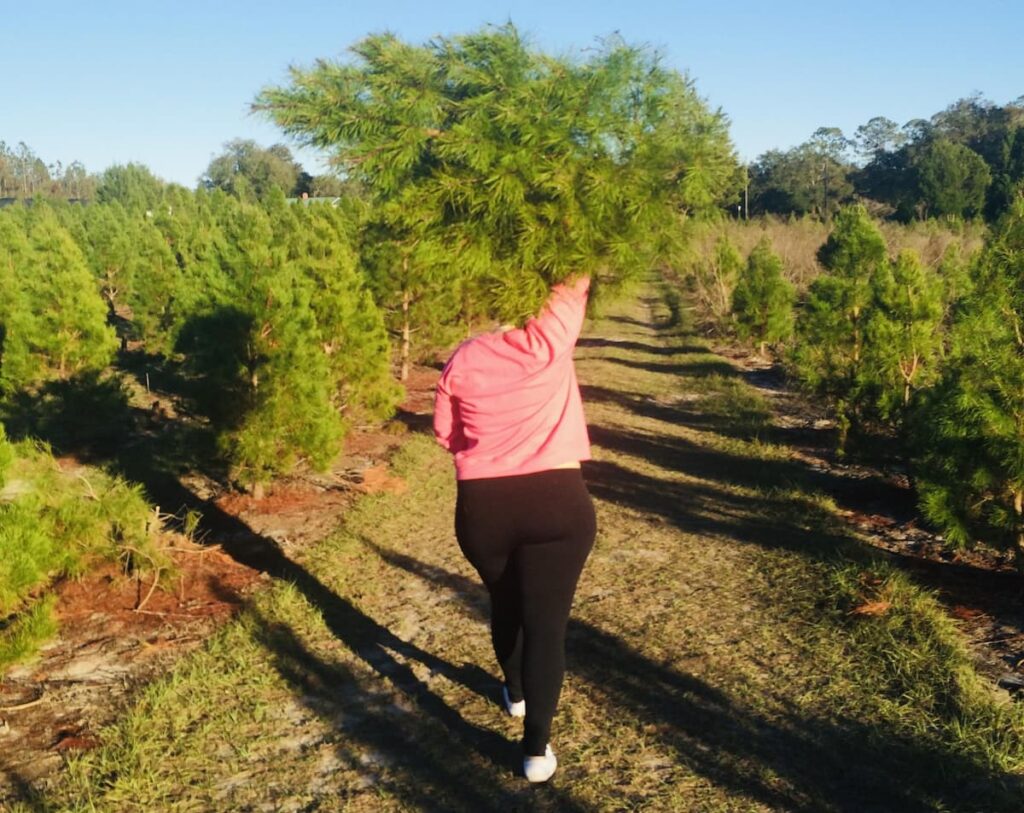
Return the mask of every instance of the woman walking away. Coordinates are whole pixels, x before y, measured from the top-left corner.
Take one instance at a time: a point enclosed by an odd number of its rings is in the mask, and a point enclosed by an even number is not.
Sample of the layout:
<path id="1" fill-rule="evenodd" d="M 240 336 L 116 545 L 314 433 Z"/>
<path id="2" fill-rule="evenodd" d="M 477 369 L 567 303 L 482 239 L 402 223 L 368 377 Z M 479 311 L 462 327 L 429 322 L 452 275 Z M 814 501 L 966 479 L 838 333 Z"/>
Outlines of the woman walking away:
<path id="1" fill-rule="evenodd" d="M 583 323 L 590 280 L 586 278 L 555 286 L 541 314 L 519 329 L 504 329 L 478 336 L 460 345 L 444 368 L 436 392 L 434 425 L 436 440 L 454 455 L 457 481 L 455 532 L 462 552 L 479 573 L 491 597 L 491 642 L 504 675 L 503 700 L 509 715 L 525 717 L 523 738 L 524 772 L 530 782 L 546 782 L 558 766 L 548 741 L 565 670 L 565 632 L 578 578 L 595 539 L 596 527 L 593 505 L 580 471 L 580 461 L 590 459 L 590 447 L 572 355 Z"/>

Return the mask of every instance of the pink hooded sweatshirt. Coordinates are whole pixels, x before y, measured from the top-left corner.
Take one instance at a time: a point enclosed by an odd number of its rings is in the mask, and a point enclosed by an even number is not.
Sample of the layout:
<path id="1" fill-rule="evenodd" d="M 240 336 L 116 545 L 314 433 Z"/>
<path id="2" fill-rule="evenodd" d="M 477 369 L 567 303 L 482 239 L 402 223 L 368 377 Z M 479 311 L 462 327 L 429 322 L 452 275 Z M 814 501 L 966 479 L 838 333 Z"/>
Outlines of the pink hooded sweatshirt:
<path id="1" fill-rule="evenodd" d="M 464 480 L 510 476 L 538 472 L 590 458 L 590 446 L 573 359 L 573 350 L 583 324 L 590 278 L 583 278 L 571 284 L 555 286 L 540 316 L 529 320 L 522 329 L 484 334 L 462 343 L 445 366 L 435 392 L 434 429 L 436 440 L 454 455 L 457 479 Z"/>

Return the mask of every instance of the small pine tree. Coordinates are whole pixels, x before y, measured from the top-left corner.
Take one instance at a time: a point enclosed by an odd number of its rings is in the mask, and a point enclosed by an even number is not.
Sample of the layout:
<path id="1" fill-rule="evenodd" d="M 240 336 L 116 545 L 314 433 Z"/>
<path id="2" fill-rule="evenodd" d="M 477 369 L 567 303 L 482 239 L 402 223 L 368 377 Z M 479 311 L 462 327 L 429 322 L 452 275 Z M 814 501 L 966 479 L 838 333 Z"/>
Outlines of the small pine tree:
<path id="1" fill-rule="evenodd" d="M 795 298 L 795 288 L 783 278 L 783 261 L 772 251 L 770 239 L 765 235 L 751 252 L 733 291 L 732 308 L 738 335 L 744 340 L 753 340 L 759 343 L 761 355 L 765 354 L 766 344 L 786 341 L 793 332 L 793 306 Z"/>
<path id="2" fill-rule="evenodd" d="M 2 489 L 6 482 L 7 473 L 15 457 L 14 448 L 7 439 L 6 432 L 4 425 L 0 422 L 0 489 Z"/>
<path id="3" fill-rule="evenodd" d="M 716 324 L 723 324 L 731 311 L 733 291 L 744 265 L 742 255 L 724 233 L 717 239 L 715 247 L 710 256 L 698 262 L 695 267 L 695 283 L 697 294 L 703 305 L 705 310 Z"/>
<path id="4" fill-rule="evenodd" d="M 31 264 L 31 249 L 21 223 L 8 212 L 0 210 L 0 393 L 10 393 L 37 379 L 41 373 L 41 360 L 33 352 L 29 338 L 33 335 L 35 318 L 27 298 L 22 274 Z"/>
<path id="5" fill-rule="evenodd" d="M 135 243 L 132 224 L 125 210 L 116 200 L 109 203 L 80 207 L 78 212 L 79 230 L 79 243 L 98 282 L 111 314 L 116 314 L 119 304 L 129 297 L 134 284 L 133 273 L 135 269 Z"/>
<path id="6" fill-rule="evenodd" d="M 226 301 L 230 296 L 231 282 L 224 268 L 225 238 L 215 211 L 216 200 L 228 197 L 221 191 L 210 193 L 200 190 L 194 193 L 179 187 L 172 187 L 166 191 L 154 214 L 153 222 L 161 234 L 175 260 L 178 270 L 170 332 L 171 342 L 176 341 L 177 333 L 186 320 L 208 310 L 214 303 Z"/>
<path id="7" fill-rule="evenodd" d="M 942 348 L 943 286 L 936 274 L 922 264 L 914 251 L 902 251 L 894 262 L 880 265 L 871 279 L 874 301 L 866 326 L 866 378 L 875 390 L 875 404 L 882 419 L 899 422 L 910 403 L 912 394 L 933 382 L 937 373 L 937 363 Z"/>
<path id="8" fill-rule="evenodd" d="M 210 296 L 204 308 L 192 316 L 180 332 L 177 349 L 185 354 L 187 364 L 203 381 L 199 396 L 218 429 L 220 447 L 230 462 L 235 479 L 259 493 L 272 477 L 290 472 L 301 459 L 320 469 L 328 465 L 339 449 L 345 426 L 332 400 L 334 388 L 313 306 L 314 288 L 275 241 L 268 215 L 258 206 L 240 202 L 221 193 L 212 202 L 223 240 L 220 244 L 227 289 L 220 300 Z"/>
<path id="9" fill-rule="evenodd" d="M 866 326 L 872 301 L 871 279 L 887 261 L 887 251 L 884 239 L 862 205 L 842 209 L 837 215 L 832 233 L 819 251 L 818 257 L 825 270 L 810 286 L 797 325 L 797 339 L 790 359 L 798 377 L 812 389 L 828 397 L 834 403 L 839 429 L 839 452 L 844 452 L 846 438 L 852 422 L 858 418 L 870 396 L 870 382 L 865 369 Z"/>
<path id="10" fill-rule="evenodd" d="M 218 441 L 232 464 L 235 479 L 259 494 L 264 483 L 276 476 L 290 472 L 301 459 L 319 471 L 326 468 L 339 451 L 345 427 L 331 400 L 332 392 L 329 365 L 318 343 L 318 331 L 310 300 L 311 290 L 292 269 L 283 268 L 275 274 L 261 273 L 244 292 L 249 313 L 246 355 L 239 360 L 245 368 L 244 409 L 236 424 L 223 431 Z"/>
<path id="11" fill-rule="evenodd" d="M 338 408 L 347 414 L 362 414 L 375 419 L 390 417 L 401 396 L 401 387 L 392 379 L 390 367 L 390 347 L 383 318 L 358 270 L 356 256 L 342 216 L 333 206 L 321 204 L 307 206 L 278 208 L 271 213 L 278 239 L 286 246 L 289 259 L 313 286 L 316 293 L 311 303 L 321 336 L 321 345 L 327 357 L 334 386 L 334 399 Z"/>
<path id="12" fill-rule="evenodd" d="M 971 256 L 966 256 L 960 243 L 954 242 L 947 248 L 939 262 L 937 269 L 937 274 L 942 285 L 942 298 L 944 314 L 944 321 L 947 326 L 951 323 L 955 309 L 960 302 L 966 301 L 973 289 L 973 280 L 971 276 Z"/>
<path id="13" fill-rule="evenodd" d="M 4 370 L 1 374 L 7 390 L 30 387 L 52 378 L 66 379 L 83 372 L 103 370 L 110 362 L 117 347 L 115 335 L 106 318 L 107 312 L 82 252 L 50 208 L 37 202 L 32 208 L 3 214 L 14 219 L 15 228 L 6 227 L 12 240 L 11 247 L 0 251 L 6 254 L 7 274 L 13 281 L 10 292 L 4 296 L 8 303 L 0 309 L 9 311 L 3 337 Z M 20 239 L 13 234 L 19 224 L 24 238 Z"/>
<path id="14" fill-rule="evenodd" d="M 182 318 L 182 290 L 184 278 L 164 236 L 149 219 L 137 219 L 134 225 L 135 250 L 133 264 L 133 285 L 127 300 L 130 310 L 134 334 L 140 338 L 148 352 L 164 354 L 172 352 L 174 328 Z"/>
<path id="15" fill-rule="evenodd" d="M 116 322 L 131 320 L 130 333 L 143 341 L 150 352 L 168 352 L 172 342 L 171 335 L 180 284 L 180 273 L 166 240 L 149 218 L 140 213 L 129 213 L 116 201 L 79 208 L 73 215 L 77 227 L 73 230 L 107 303 L 111 319 Z M 125 331 L 122 335 L 123 346 L 130 336 Z"/>
<path id="16" fill-rule="evenodd" d="M 963 546 L 979 540 L 1015 551 L 1018 568 L 1024 573 L 1024 344 L 1024 201 L 1018 201 L 1002 222 L 974 270 L 975 289 L 958 313 L 951 333 L 950 354 L 945 373 L 913 415 L 914 462 L 922 513 L 942 529 L 951 544 Z"/>

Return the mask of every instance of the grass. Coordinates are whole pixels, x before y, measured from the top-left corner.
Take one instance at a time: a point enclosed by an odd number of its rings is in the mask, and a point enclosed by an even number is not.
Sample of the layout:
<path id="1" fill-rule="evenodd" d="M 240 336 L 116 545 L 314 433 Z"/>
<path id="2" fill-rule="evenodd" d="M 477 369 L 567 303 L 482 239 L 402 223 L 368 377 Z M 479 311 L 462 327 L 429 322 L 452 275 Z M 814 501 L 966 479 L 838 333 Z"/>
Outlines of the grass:
<path id="1" fill-rule="evenodd" d="M 881 564 L 867 569 L 849 564 L 829 572 L 834 604 L 829 609 L 829 619 L 847 635 L 837 659 L 850 664 L 844 677 L 848 685 L 856 685 L 863 707 L 874 707 L 876 714 L 911 736 L 934 739 L 961 756 L 994 771 L 1021 771 L 1024 767 L 1024 709 L 1007 701 L 1000 702 L 992 687 L 979 678 L 962 635 L 934 595 L 913 584 L 907 575 Z M 840 705 L 844 690 L 832 701 Z M 859 615 L 866 608 L 875 610 Z"/>
<path id="2" fill-rule="evenodd" d="M 164 678 L 143 690 L 102 737 L 102 747 L 72 760 L 66 773 L 19 810 L 674 811 L 1017 811 L 1022 787 L 1022 709 L 999 700 L 975 673 L 964 637 L 933 595 L 870 554 L 842 522 L 827 483 L 786 456 L 784 446 L 764 440 L 769 408 L 694 337 L 683 316 L 674 324 L 660 300 L 650 295 L 589 326 L 577 357 L 596 458 L 585 469 L 599 515 L 599 538 L 581 581 L 568 639 L 569 671 L 553 737 L 562 764 L 552 784 L 534 788 L 515 775 L 517 724 L 500 713 L 486 624 L 487 597 L 455 545 L 452 528 L 453 482 L 450 462 L 428 437 L 412 436 L 391 464 L 409 490 L 363 497 L 333 536 L 293 556 L 273 587 L 254 596 L 242 615 Z"/>

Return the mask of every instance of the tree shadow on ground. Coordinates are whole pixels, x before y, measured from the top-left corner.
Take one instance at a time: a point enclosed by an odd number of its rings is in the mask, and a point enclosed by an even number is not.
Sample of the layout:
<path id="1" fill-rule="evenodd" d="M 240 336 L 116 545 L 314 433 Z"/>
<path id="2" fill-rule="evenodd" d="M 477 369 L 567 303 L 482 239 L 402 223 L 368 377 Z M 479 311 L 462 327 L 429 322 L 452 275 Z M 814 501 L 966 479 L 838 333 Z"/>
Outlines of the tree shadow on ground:
<path id="1" fill-rule="evenodd" d="M 165 416 L 154 422 L 147 412 L 131 405 L 126 392 L 116 381 L 84 378 L 52 385 L 45 400 L 17 399 L 6 413 L 13 436 L 33 436 L 49 441 L 58 454 L 75 454 L 81 461 L 100 464 L 143 486 L 148 498 L 168 513 L 197 512 L 201 517 L 197 537 L 214 541 L 236 561 L 292 585 L 317 609 L 334 635 L 462 749 L 476 750 L 493 766 L 510 770 L 519 756 L 518 746 L 498 734 L 470 723 L 419 680 L 409 663 L 418 662 L 429 670 L 484 696 L 492 692 L 496 681 L 474 665 L 454 665 L 402 639 L 329 589 L 312 573 L 286 556 L 274 540 L 254 532 L 248 525 L 182 483 L 181 474 L 192 472 L 212 454 L 212 437 L 204 427 Z M 443 795 L 451 803 L 442 809 L 477 811 L 484 796 L 450 765 L 446 766 L 444 744 L 414 745 L 390 719 L 378 718 L 359 731 L 365 745 L 385 754 L 392 772 L 400 772 L 408 779 L 400 784 L 409 804 L 441 810 L 429 800 Z M 296 635 L 285 627 L 264 618 L 265 639 L 283 676 L 298 687 L 301 674 L 349 680 L 346 674 L 303 651 Z M 41 810 L 48 809 L 30 782 L 11 777 L 23 800 Z M 551 809 L 578 810 L 567 796 Z"/>
<path id="2" fill-rule="evenodd" d="M 775 512 L 767 511 L 764 497 L 750 497 L 702 483 L 675 482 L 639 473 L 611 461 L 589 461 L 583 464 L 584 475 L 592 494 L 602 500 L 638 512 L 663 519 L 685 533 L 711 535 L 730 539 L 742 545 L 755 545 L 768 549 L 786 549 L 806 556 L 829 557 L 841 554 L 854 555 L 860 549 L 854 536 L 841 532 L 830 523 L 828 515 L 809 499 L 796 496 L 769 506 Z"/>
<path id="3" fill-rule="evenodd" d="M 581 337 L 577 342 L 576 347 L 583 349 L 610 349 L 664 356 L 672 356 L 691 353 L 698 354 L 708 354 L 708 348 L 696 344 L 688 345 L 672 345 L 668 346 L 642 342 L 630 339 L 622 339 L 603 337 Z"/>
<path id="4" fill-rule="evenodd" d="M 274 540 L 257 533 L 242 521 L 190 492 L 175 480 L 162 479 L 153 486 L 160 494 L 202 514 L 201 530 L 218 541 L 222 549 L 236 561 L 293 586 L 322 617 L 330 633 L 415 708 L 416 713 L 404 712 L 392 702 L 380 714 L 367 711 L 372 689 L 343 664 L 328 662 L 309 650 L 290 627 L 249 608 L 276 669 L 296 691 L 297 699 L 333 726 L 348 715 L 358 717 L 357 725 L 339 727 L 339 758 L 350 759 L 356 744 L 373 751 L 390 776 L 397 778 L 390 790 L 404 803 L 419 809 L 473 812 L 492 809 L 539 809 L 511 795 L 499 807 L 492 807 L 493 795 L 483 791 L 479 783 L 467 782 L 464 771 L 474 752 L 484 757 L 494 778 L 510 771 L 520 758 L 519 744 L 468 721 L 415 674 L 413 661 L 480 696 L 492 696 L 498 681 L 475 664 L 456 665 L 401 638 L 330 589 L 311 572 L 288 557 Z M 584 813 L 568 795 L 553 788 L 540 792 L 553 810 Z M 23 801 L 41 811 L 50 809 L 38 791 L 25 781 L 17 782 Z"/>
<path id="5" fill-rule="evenodd" d="M 392 656 L 389 651 L 415 660 L 448 677 L 463 671 L 473 676 L 472 688 L 477 691 L 492 690 L 498 683 L 477 667 L 455 667 L 405 642 L 395 643 L 393 634 L 380 626 L 369 650 L 369 639 L 362 637 L 355 652 L 409 702 L 398 704 L 342 663 L 326 661 L 303 644 L 289 626 L 254 614 L 260 642 L 267 648 L 275 668 L 309 710 L 338 729 L 335 750 L 340 761 L 359 771 L 374 788 L 400 800 L 404 809 L 474 813 L 492 810 L 548 810 L 584 813 L 584 808 L 555 786 L 535 790 L 524 783 L 514 791 L 503 786 L 521 755 L 518 744 L 468 721 L 412 675 L 412 670 Z M 343 630 L 328 622 L 341 641 L 352 647 L 351 618 L 334 617 Z M 481 766 L 474 755 L 482 755 L 488 764 Z M 366 626 L 363 619 L 356 626 Z"/>
<path id="6" fill-rule="evenodd" d="M 375 691 L 343 664 L 328 662 L 308 649 L 291 628 L 250 608 L 259 629 L 259 638 L 268 650 L 278 672 L 294 688 L 300 701 L 324 720 L 336 725 L 339 719 L 353 721 L 339 730 L 338 754 L 342 760 L 352 759 L 356 743 L 378 754 L 392 779 L 378 778 L 404 803 L 428 810 L 450 811 L 513 810 L 536 810 L 537 796 L 522 800 L 506 793 L 496 808 L 493 794 L 482 791 L 480 782 L 467 782 L 465 772 L 474 751 L 486 759 L 493 779 L 507 774 L 522 756 L 518 746 L 497 733 L 470 722 L 435 693 L 410 665 L 414 662 L 484 698 L 495 694 L 497 680 L 475 664 L 454 664 L 401 638 L 333 591 L 308 570 L 285 555 L 275 541 L 252 531 L 245 523 L 211 505 L 204 512 L 204 522 L 224 542 L 222 546 L 234 559 L 291 585 L 318 611 L 332 635 L 414 706 L 418 716 L 390 702 L 381 712 L 371 712 L 367 702 Z M 537 793 L 553 810 L 583 813 L 583 808 L 554 787 Z"/>
<path id="7" fill-rule="evenodd" d="M 766 423 L 766 412 L 758 402 L 738 403 L 734 401 L 717 405 L 706 395 L 689 392 L 680 394 L 664 393 L 649 395 L 634 392 L 630 393 L 589 384 L 581 384 L 580 391 L 585 404 L 606 404 L 615 406 L 646 420 L 663 422 L 676 426 L 684 426 L 700 431 L 710 431 L 722 436 L 748 440 L 757 440 L 822 452 L 827 450 L 828 442 L 821 430 L 811 430 L 805 434 L 802 430 L 777 428 Z M 688 409 L 682 403 L 700 402 L 700 410 Z"/>
<path id="8" fill-rule="evenodd" d="M 13 438 L 30 437 L 46 441 L 56 455 L 72 455 L 81 462 L 99 466 L 142 486 L 149 501 L 159 506 L 164 515 L 179 518 L 170 525 L 181 524 L 186 512 L 200 507 L 204 510 L 208 503 L 181 484 L 180 477 L 196 473 L 224 483 L 228 473 L 217 451 L 214 433 L 207 424 L 171 417 L 132 405 L 127 393 L 117 379 L 82 378 L 47 385 L 37 397 L 20 396 L 7 404 L 4 419 Z"/>
<path id="9" fill-rule="evenodd" d="M 811 468 L 801 461 L 790 459 L 757 459 L 723 451 L 679 437 L 594 425 L 589 428 L 591 440 L 598 446 L 620 454 L 642 459 L 664 469 L 702 479 L 713 479 L 725 484 L 763 489 L 776 487 L 797 488 L 807 491 L 820 491 L 832 497 L 841 508 L 863 512 L 874 512 L 884 507 L 895 517 L 907 520 L 916 515 L 916 507 L 911 493 L 879 476 L 859 476 L 842 477 L 835 473 Z"/>
<path id="10" fill-rule="evenodd" d="M 413 412 L 399 407 L 395 412 L 394 419 L 405 426 L 409 432 L 425 434 L 430 434 L 433 430 L 433 415 L 430 413 L 425 413 Z"/>
<path id="11" fill-rule="evenodd" d="M 670 363 L 637 360 L 602 356 L 603 361 L 632 369 L 645 371 L 661 375 L 698 377 L 712 375 L 717 375 L 729 378 L 738 378 L 739 374 L 736 368 L 724 361 L 720 361 L 713 358 L 705 358 L 699 361 Z"/>
<path id="12" fill-rule="evenodd" d="M 812 465 L 799 458 L 767 461 L 725 452 L 680 438 L 656 433 L 658 421 L 671 426 L 683 425 L 729 437 L 765 440 L 834 463 L 834 429 L 761 427 L 751 430 L 756 421 L 734 411 L 710 414 L 647 396 L 591 385 L 581 387 L 586 402 L 609 404 L 653 423 L 651 432 L 591 425 L 590 432 L 595 444 L 648 462 L 670 471 L 743 487 L 797 489 L 809 495 L 776 498 L 780 513 L 764 516 L 764 501 L 752 502 L 724 491 L 649 477 L 607 461 L 585 463 L 593 492 L 601 498 L 661 516 L 684 531 L 725 533 L 737 540 L 817 555 L 842 550 L 849 556 L 859 551 L 892 559 L 926 586 L 937 590 L 946 603 L 976 608 L 1019 628 L 1021 585 L 1017 575 L 948 562 L 927 561 L 916 556 L 867 550 L 852 534 L 836 532 L 836 523 L 809 496 L 815 492 L 830 496 L 839 508 L 867 515 L 882 515 L 898 525 L 915 521 L 919 515 L 914 491 L 877 472 Z M 721 504 L 727 512 L 708 517 L 707 505 Z"/>
<path id="13" fill-rule="evenodd" d="M 149 409 L 133 405 L 121 381 L 115 377 L 103 378 L 85 375 L 64 381 L 50 382 L 34 393 L 21 393 L 8 400 L 3 407 L 3 419 L 11 438 L 35 438 L 45 441 L 57 455 L 73 455 L 83 463 L 105 466 L 143 484 L 149 490 L 150 482 L 162 476 L 176 476 L 197 471 L 214 479 L 226 478 L 226 470 L 217 453 L 214 433 L 207 423 L 168 416 L 157 403 Z"/>
<path id="14" fill-rule="evenodd" d="M 720 690 L 698 678 L 656 662 L 619 637 L 575 617 L 570 620 L 567 641 L 569 672 L 587 685 L 582 690 L 598 704 L 670 750 L 679 763 L 718 786 L 775 809 L 806 812 L 828 810 L 844 813 L 874 813 L 932 811 L 941 805 L 965 805 L 962 809 L 1015 812 L 1024 786 L 1020 777 L 992 772 L 970 759 L 935 748 L 925 741 L 897 734 L 886 726 L 850 718 L 828 719 L 809 717 L 777 697 L 772 700 L 784 711 L 772 719 L 750 707 L 741 707 Z M 369 543 L 384 560 L 456 595 L 483 623 L 488 619 L 483 587 L 467 577 Z M 621 799 L 623 809 L 652 804 L 650 797 Z"/>

